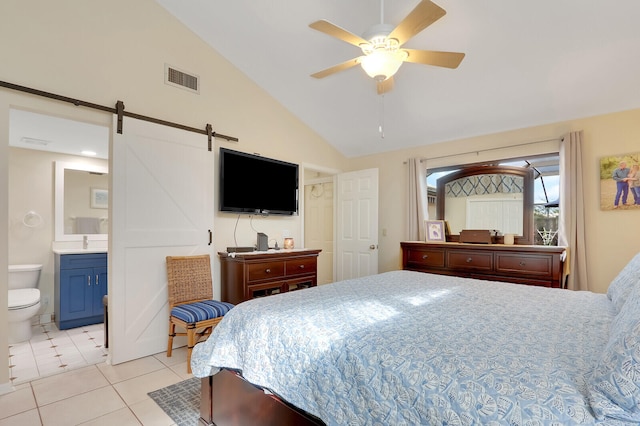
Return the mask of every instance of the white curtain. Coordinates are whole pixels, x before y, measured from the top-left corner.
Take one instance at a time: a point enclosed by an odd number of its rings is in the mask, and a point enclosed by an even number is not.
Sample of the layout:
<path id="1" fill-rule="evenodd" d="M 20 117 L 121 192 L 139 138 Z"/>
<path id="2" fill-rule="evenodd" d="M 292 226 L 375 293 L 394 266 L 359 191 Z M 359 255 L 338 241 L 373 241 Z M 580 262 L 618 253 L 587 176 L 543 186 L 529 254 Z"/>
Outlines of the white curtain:
<path id="1" fill-rule="evenodd" d="M 558 245 L 568 247 L 568 256 L 566 260 L 565 271 L 568 272 L 567 288 L 573 290 L 589 290 L 586 266 L 585 219 L 585 212 L 583 195 L 584 191 L 584 181 L 582 161 L 582 149 L 583 131 L 569 133 L 564 137 L 560 145 L 560 195 L 559 204 L 560 208 Z"/>
<path id="2" fill-rule="evenodd" d="M 408 195 L 406 237 L 408 241 L 425 241 L 425 236 L 424 221 L 428 219 L 427 198 L 426 167 L 422 166 L 420 158 L 412 158 L 407 161 L 408 179 Z"/>

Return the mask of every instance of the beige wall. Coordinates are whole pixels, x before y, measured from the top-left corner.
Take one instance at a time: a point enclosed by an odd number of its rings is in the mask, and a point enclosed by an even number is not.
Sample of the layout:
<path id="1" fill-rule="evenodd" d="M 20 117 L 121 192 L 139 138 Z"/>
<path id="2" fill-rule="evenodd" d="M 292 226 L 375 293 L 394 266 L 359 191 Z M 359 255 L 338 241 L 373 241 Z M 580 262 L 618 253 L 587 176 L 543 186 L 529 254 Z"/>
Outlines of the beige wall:
<path id="1" fill-rule="evenodd" d="M 406 178 L 404 161 L 412 157 L 432 158 L 450 156 L 427 162 L 427 167 L 469 163 L 519 155 L 530 155 L 557 150 L 559 142 L 555 140 L 572 131 L 584 130 L 583 163 L 587 192 L 583 194 L 586 211 L 587 233 L 587 265 L 590 289 L 596 292 L 606 292 L 609 283 L 617 273 L 640 249 L 640 240 L 636 231 L 640 225 L 640 210 L 614 211 L 600 211 L 600 191 L 599 161 L 602 156 L 616 155 L 638 151 L 640 136 L 640 109 L 529 128 L 386 153 L 354 159 L 350 164 L 353 170 L 374 167 L 380 167 L 380 206 L 395 206 L 380 209 L 380 271 L 398 269 L 401 262 L 399 244 L 405 237 L 405 219 L 403 207 L 406 203 Z M 470 154 L 455 156 L 472 150 L 477 151 Z M 541 143 L 525 145 L 535 141 L 546 141 Z M 508 148 L 511 144 L 522 146 Z"/>

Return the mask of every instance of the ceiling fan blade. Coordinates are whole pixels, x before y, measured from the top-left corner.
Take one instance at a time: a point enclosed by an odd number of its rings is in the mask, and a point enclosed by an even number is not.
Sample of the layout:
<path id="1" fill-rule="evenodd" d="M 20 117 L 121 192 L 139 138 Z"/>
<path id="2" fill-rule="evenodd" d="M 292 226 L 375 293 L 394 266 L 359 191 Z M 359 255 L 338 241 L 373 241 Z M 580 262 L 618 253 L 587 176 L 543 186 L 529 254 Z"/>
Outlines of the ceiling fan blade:
<path id="1" fill-rule="evenodd" d="M 392 76 L 387 79 L 383 81 L 375 83 L 377 84 L 377 94 L 381 95 L 382 94 L 389 92 L 394 88 L 394 81 L 393 76 Z"/>
<path id="2" fill-rule="evenodd" d="M 401 49 L 408 53 L 408 57 L 404 60 L 407 62 L 423 64 L 456 69 L 466 55 L 464 53 L 420 50 L 408 49 Z"/>
<path id="3" fill-rule="evenodd" d="M 369 42 L 358 36 L 325 20 L 319 20 L 309 25 L 309 27 L 339 39 L 355 46 L 359 48 L 361 44 L 367 44 Z"/>
<path id="4" fill-rule="evenodd" d="M 394 38 L 398 40 L 400 47 L 411 38 L 436 21 L 446 14 L 446 11 L 434 3 L 428 0 L 422 0 L 389 35 L 388 38 Z"/>
<path id="5" fill-rule="evenodd" d="M 311 74 L 312 77 L 320 79 L 330 75 L 353 67 L 359 65 L 362 57 L 357 57 L 344 62 L 333 66 L 324 70 Z"/>

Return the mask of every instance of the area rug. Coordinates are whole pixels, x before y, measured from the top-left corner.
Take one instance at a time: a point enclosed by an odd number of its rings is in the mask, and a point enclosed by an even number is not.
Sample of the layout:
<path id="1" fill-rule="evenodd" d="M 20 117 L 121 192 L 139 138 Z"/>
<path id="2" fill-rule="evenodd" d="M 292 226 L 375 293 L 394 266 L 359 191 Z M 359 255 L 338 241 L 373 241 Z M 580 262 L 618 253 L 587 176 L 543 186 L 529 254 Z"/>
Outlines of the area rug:
<path id="1" fill-rule="evenodd" d="M 190 426 L 197 425 L 199 417 L 200 391 L 201 389 L 201 379 L 194 377 L 178 383 L 147 393 L 153 399 L 178 426 Z"/>

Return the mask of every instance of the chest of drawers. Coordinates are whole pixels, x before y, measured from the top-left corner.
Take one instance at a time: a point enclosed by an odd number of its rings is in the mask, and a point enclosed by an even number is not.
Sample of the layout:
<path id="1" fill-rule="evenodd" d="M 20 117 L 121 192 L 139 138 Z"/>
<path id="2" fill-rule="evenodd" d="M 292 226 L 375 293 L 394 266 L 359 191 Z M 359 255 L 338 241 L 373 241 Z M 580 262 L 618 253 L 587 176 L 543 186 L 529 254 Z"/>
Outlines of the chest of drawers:
<path id="1" fill-rule="evenodd" d="M 233 257 L 225 252 L 218 253 L 221 263 L 221 296 L 223 301 L 237 304 L 250 299 L 311 287 L 317 285 L 317 257 L 321 250 L 312 250 L 301 249 L 297 250 L 285 250 L 277 252 L 260 252 L 236 253 Z"/>
<path id="2" fill-rule="evenodd" d="M 518 245 L 445 243 L 401 242 L 403 261 L 403 269 L 432 273 L 515 283 L 559 288 L 563 288 L 564 279 L 563 264 L 565 247 Z"/>

